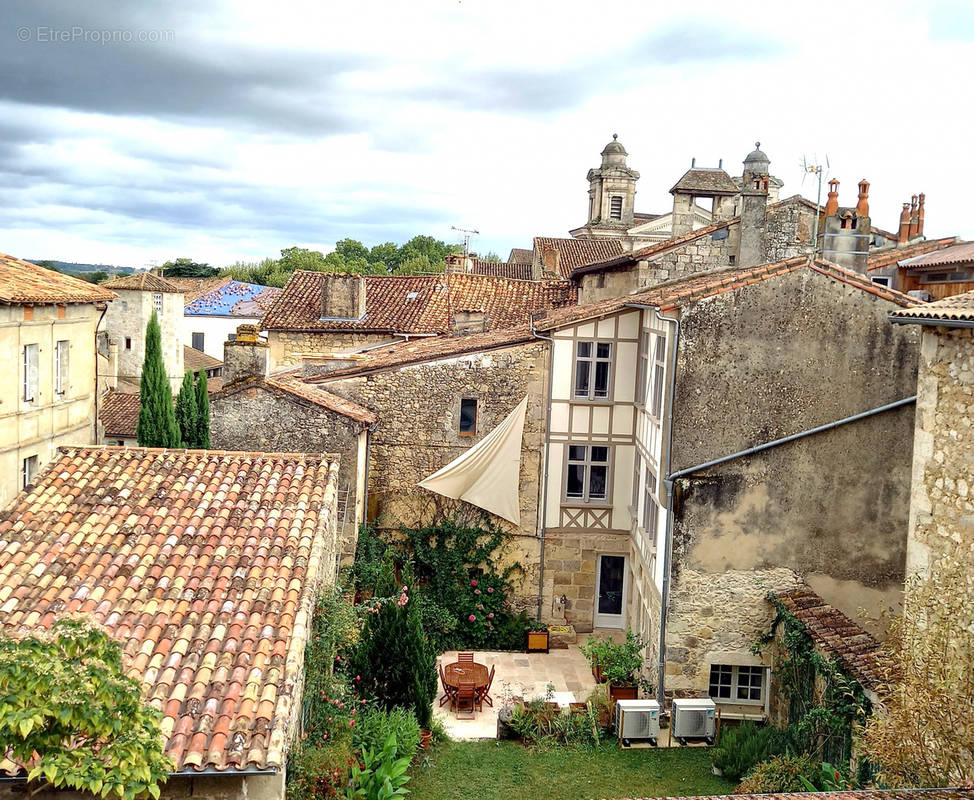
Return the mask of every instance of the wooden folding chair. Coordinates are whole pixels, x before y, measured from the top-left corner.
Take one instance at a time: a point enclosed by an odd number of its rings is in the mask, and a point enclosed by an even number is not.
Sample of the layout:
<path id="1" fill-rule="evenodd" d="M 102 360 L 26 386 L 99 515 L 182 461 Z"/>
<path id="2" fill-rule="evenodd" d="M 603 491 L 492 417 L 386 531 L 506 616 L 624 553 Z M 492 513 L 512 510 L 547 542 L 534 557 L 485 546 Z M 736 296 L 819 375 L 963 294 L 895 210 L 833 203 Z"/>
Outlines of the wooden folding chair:
<path id="1" fill-rule="evenodd" d="M 470 652 L 458 652 L 457 661 L 459 663 L 474 663 L 474 653 Z"/>
<path id="2" fill-rule="evenodd" d="M 439 706 L 441 707 L 448 702 L 452 703 L 454 696 L 454 688 L 448 684 L 445 678 L 442 664 L 438 664 L 439 675 L 444 693 L 439 699 Z"/>
<path id="3" fill-rule="evenodd" d="M 493 703 L 489 693 L 495 676 L 495 666 L 491 666 L 487 685 L 481 688 L 479 694 L 481 703 L 485 701 L 487 702 L 489 706 L 493 707 Z"/>
<path id="4" fill-rule="evenodd" d="M 477 699 L 478 695 L 475 682 L 464 677 L 460 681 L 456 695 L 456 719 L 475 719 Z M 465 716 L 461 717 L 461 712 L 466 713 L 466 708 L 469 708 L 469 716 Z"/>

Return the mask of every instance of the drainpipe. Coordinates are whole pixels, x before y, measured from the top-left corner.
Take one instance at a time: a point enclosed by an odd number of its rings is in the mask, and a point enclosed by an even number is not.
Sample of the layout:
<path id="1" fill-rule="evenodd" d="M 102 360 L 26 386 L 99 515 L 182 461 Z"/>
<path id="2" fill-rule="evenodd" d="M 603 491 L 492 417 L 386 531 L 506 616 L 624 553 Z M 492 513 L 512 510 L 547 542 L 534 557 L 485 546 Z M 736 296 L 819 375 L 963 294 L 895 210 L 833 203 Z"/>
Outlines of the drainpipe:
<path id="1" fill-rule="evenodd" d="M 533 325 L 535 320 L 531 319 L 530 324 L 532 335 L 536 338 L 549 342 L 548 372 L 549 374 L 547 404 L 545 420 L 545 435 L 543 459 L 543 472 L 541 486 L 540 552 L 537 622 L 541 621 L 543 602 L 543 582 L 547 516 L 547 495 L 549 472 L 550 435 L 553 381 L 553 372 L 554 338 L 539 334 Z"/>
<path id="2" fill-rule="evenodd" d="M 99 397 L 99 380 L 98 357 L 98 330 L 107 311 L 108 306 L 106 302 L 101 308 L 101 313 L 95 327 L 94 338 L 94 356 L 95 378 L 94 401 L 94 419 L 93 442 L 98 445 L 98 419 Z M 109 358 L 110 356 L 110 344 L 109 346 Z"/>

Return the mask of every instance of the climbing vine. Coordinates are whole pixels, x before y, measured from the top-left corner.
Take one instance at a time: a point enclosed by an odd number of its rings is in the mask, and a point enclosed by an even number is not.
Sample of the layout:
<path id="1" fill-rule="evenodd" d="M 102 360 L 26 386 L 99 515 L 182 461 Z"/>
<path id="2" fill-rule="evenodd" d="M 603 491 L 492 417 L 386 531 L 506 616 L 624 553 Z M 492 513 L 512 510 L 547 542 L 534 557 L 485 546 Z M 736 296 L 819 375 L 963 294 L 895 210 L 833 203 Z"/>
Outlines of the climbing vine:
<path id="1" fill-rule="evenodd" d="M 776 666 L 775 675 L 777 682 L 788 701 L 788 721 L 797 745 L 802 752 L 813 754 L 816 759 L 834 764 L 848 764 L 852 755 L 853 730 L 864 722 L 871 712 L 871 704 L 861 685 L 845 671 L 836 659 L 827 658 L 817 651 L 805 625 L 785 607 L 784 603 L 772 593 L 767 597 L 777 611 L 769 631 L 760 638 L 753 649 L 757 654 L 775 640 L 778 629 L 782 627 L 781 641 L 787 656 Z"/>

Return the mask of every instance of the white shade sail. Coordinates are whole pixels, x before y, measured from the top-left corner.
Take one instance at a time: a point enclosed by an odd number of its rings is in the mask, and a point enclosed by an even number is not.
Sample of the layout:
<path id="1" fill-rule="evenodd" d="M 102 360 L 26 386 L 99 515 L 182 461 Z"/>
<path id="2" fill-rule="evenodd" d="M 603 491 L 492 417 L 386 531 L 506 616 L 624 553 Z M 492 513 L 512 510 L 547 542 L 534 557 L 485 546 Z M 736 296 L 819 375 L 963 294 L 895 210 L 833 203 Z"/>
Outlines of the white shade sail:
<path id="1" fill-rule="evenodd" d="M 519 473 L 522 438 L 528 397 L 525 397 L 511 413 L 493 430 L 479 442 L 456 459 L 417 484 L 436 493 L 473 504 L 515 524 L 520 524 L 519 493 Z"/>

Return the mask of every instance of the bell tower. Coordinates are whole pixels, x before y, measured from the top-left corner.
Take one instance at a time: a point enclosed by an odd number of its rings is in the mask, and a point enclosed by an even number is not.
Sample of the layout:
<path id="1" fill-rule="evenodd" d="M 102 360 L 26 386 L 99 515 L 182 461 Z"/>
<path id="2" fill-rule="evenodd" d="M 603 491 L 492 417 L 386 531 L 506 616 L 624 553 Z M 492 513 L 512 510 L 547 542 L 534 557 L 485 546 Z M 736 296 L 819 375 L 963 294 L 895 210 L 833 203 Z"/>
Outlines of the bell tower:
<path id="1" fill-rule="evenodd" d="M 635 186 L 640 174 L 627 166 L 627 151 L 619 141 L 616 133 L 601 152 L 602 160 L 600 168 L 588 170 L 587 177 L 590 186 L 587 227 L 595 236 L 602 232 L 609 235 L 623 235 L 634 223 L 634 208 Z"/>

